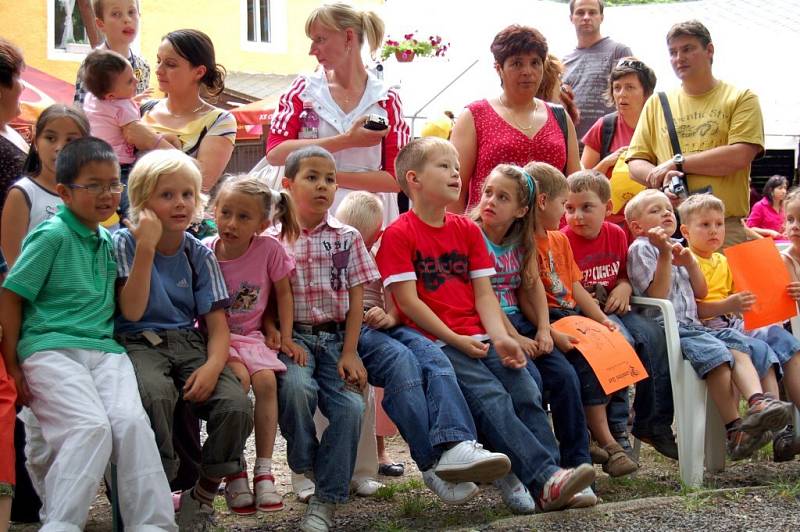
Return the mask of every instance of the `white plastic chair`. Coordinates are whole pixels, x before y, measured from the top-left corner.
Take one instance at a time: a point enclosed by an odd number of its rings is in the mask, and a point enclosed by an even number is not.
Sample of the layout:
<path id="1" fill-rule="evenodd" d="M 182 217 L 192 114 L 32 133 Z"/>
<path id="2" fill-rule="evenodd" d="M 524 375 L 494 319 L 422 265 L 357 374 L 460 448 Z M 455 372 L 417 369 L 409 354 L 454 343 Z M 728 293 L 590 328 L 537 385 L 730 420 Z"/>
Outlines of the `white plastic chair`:
<path id="1" fill-rule="evenodd" d="M 800 340 L 800 315 L 799 315 L 792 318 L 790 322 L 793 335 Z M 800 409 L 796 408 L 794 412 L 794 422 L 793 420 L 795 438 L 800 438 Z"/>
<path id="2" fill-rule="evenodd" d="M 726 453 L 725 430 L 724 425 L 715 405 L 708 395 L 705 382 L 697 376 L 689 361 L 684 359 L 681 352 L 677 321 L 673 306 L 669 300 L 643 297 L 631 297 L 631 304 L 658 309 L 662 314 L 667 343 L 667 348 L 677 431 L 676 439 L 678 448 L 680 477 L 685 486 L 694 487 L 702 485 L 704 464 L 709 471 L 716 472 L 724 469 Z"/>

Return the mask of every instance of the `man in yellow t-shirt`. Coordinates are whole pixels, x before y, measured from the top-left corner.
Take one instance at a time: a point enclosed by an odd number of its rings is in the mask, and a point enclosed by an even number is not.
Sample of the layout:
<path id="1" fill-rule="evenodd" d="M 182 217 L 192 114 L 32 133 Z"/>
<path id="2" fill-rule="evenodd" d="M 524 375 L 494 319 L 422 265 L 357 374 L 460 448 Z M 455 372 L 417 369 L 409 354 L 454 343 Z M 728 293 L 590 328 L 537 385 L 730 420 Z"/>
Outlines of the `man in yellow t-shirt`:
<path id="1" fill-rule="evenodd" d="M 662 188 L 669 184 L 673 176 L 684 174 L 687 179 L 689 192 L 708 189 L 725 203 L 726 246 L 745 241 L 747 237 L 740 220 L 749 214 L 749 178 L 751 162 L 764 151 L 763 119 L 757 96 L 747 89 L 739 89 L 714 77 L 712 71 L 714 48 L 708 29 L 697 20 L 675 24 L 666 35 L 672 68 L 682 83 L 682 87 L 667 94 L 682 154 L 674 155 L 659 98 L 654 94 L 646 103 L 627 152 L 627 160 L 632 178 L 652 188 Z"/>

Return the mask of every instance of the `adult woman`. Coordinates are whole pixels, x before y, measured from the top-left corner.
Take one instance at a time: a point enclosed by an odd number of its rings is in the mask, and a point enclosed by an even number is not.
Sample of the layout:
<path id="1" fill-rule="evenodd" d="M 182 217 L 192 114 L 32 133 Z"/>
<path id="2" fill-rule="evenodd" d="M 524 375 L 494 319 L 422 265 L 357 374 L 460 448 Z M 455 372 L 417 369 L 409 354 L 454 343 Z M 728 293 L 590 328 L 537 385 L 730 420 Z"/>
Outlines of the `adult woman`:
<path id="1" fill-rule="evenodd" d="M 527 26 L 511 25 L 499 32 L 492 41 L 491 50 L 495 60 L 495 69 L 500 78 L 502 93 L 491 100 L 484 99 L 469 104 L 459 117 L 452 132 L 451 141 L 458 150 L 462 182 L 461 199 L 451 209 L 461 212 L 478 204 L 482 185 L 492 169 L 499 163 L 510 163 L 522 166 L 531 161 L 546 162 L 568 174 L 580 169 L 577 140 L 573 123 L 560 108 L 568 132 L 565 136 L 552 106 L 535 97 L 542 81 L 544 65 L 548 51 L 546 40 L 538 30 Z"/>
<path id="2" fill-rule="evenodd" d="M 232 114 L 209 103 L 201 97 L 201 88 L 210 97 L 218 96 L 224 89 L 225 68 L 216 63 L 213 43 L 205 33 L 190 28 L 170 32 L 165 35 L 158 49 L 156 73 L 159 89 L 167 95 L 164 99 L 147 102 L 142 107 L 142 123 L 163 135 L 171 134 L 177 136 L 181 143 L 183 152 L 198 160 L 203 178 L 203 192 L 209 192 L 219 179 L 228 163 L 233 151 L 236 132 L 236 121 Z"/>
<path id="3" fill-rule="evenodd" d="M 305 32 L 312 41 L 309 54 L 315 56 L 321 67 L 313 74 L 299 76 L 280 99 L 278 108 L 273 117 L 267 147 L 267 161 L 274 165 L 282 165 L 289 153 L 302 146 L 312 144 L 321 146 L 332 152 L 336 161 L 338 189 L 332 211 L 350 190 L 363 190 L 379 193 L 384 204 L 386 224 L 398 216 L 396 193 L 399 189 L 394 178 L 394 160 L 400 148 L 408 142 L 410 130 L 403 117 L 400 99 L 396 93 L 365 68 L 360 51 L 366 39 L 371 53 L 376 51 L 383 39 L 384 23 L 375 13 L 358 11 L 346 4 L 337 3 L 317 7 L 307 18 Z M 367 130 L 364 126 L 368 114 L 376 114 L 387 119 L 388 127 L 381 131 Z M 300 137 L 304 104 L 319 116 L 317 120 L 304 130 L 304 139 Z"/>
<path id="4" fill-rule="evenodd" d="M 20 176 L 28 151 L 28 145 L 21 135 L 8 124 L 21 113 L 19 102 L 22 91 L 22 85 L 20 81 L 21 72 L 24 67 L 24 61 L 20 50 L 12 43 L 0 37 L 0 213 L 9 188 Z"/>
<path id="5" fill-rule="evenodd" d="M 784 208 L 784 200 L 787 194 L 788 182 L 786 177 L 779 175 L 774 175 L 768 179 L 763 188 L 763 198 L 754 204 L 745 224 L 760 236 L 785 239 L 784 232 L 785 217 Z"/>
<path id="6" fill-rule="evenodd" d="M 585 147 L 580 161 L 585 168 L 592 168 L 606 174 L 610 178 L 621 153 L 627 149 L 645 102 L 653 93 L 656 83 L 655 73 L 647 65 L 633 57 L 627 57 L 620 60 L 610 74 L 606 98 L 615 105 L 617 111 L 597 120 L 582 139 Z M 623 209 L 625 202 L 615 202 L 614 213 L 609 216 L 609 221 L 622 224 L 625 229 Z M 604 122 L 611 125 L 611 130 L 607 126 L 605 136 L 603 130 Z"/>

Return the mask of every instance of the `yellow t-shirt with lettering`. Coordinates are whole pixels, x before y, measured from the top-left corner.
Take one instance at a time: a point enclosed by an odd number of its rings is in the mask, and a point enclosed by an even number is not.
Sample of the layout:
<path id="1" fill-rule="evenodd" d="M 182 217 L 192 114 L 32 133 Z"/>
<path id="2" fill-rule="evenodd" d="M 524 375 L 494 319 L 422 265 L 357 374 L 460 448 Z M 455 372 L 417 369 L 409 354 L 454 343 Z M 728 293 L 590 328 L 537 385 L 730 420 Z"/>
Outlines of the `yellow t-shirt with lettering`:
<path id="1" fill-rule="evenodd" d="M 733 293 L 733 280 L 731 271 L 726 257 L 720 253 L 713 253 L 710 258 L 704 258 L 693 252 L 702 273 L 706 281 L 708 289 L 708 295 L 700 301 L 710 302 L 723 300 Z"/>
<path id="2" fill-rule="evenodd" d="M 758 97 L 748 89 L 739 89 L 721 80 L 714 88 L 702 95 L 692 96 L 679 89 L 669 92 L 668 98 L 683 155 L 705 151 L 716 147 L 741 143 L 755 144 L 764 149 L 764 135 L 763 120 Z M 646 103 L 639 120 L 628 150 L 626 160 L 643 159 L 656 165 L 674 157 L 661 104 L 657 94 L 653 94 Z M 724 177 L 691 174 L 687 176 L 689 193 L 711 186 L 711 191 L 725 203 L 725 216 L 746 216 L 749 212 L 749 183 L 750 165 Z"/>

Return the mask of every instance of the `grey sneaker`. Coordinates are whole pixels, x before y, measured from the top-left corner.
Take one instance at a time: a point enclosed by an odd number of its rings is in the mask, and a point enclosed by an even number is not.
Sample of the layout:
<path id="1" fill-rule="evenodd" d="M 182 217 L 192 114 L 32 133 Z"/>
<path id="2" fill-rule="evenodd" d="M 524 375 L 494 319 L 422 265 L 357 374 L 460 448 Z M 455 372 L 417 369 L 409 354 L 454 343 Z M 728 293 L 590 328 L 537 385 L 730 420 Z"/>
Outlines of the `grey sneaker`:
<path id="1" fill-rule="evenodd" d="M 335 522 L 333 520 L 335 512 L 335 504 L 321 501 L 316 496 L 312 496 L 309 501 L 309 505 L 303 518 L 300 524 L 300 529 L 304 532 L 328 532 Z"/>
<path id="2" fill-rule="evenodd" d="M 211 532 L 216 529 L 216 525 L 213 519 L 214 510 L 211 506 L 204 504 L 197 500 L 192 496 L 192 490 L 187 490 L 182 493 L 180 499 L 180 510 L 176 517 L 177 524 L 180 532 Z"/>
<path id="3" fill-rule="evenodd" d="M 500 479 L 494 481 L 494 485 L 501 493 L 502 500 L 511 511 L 516 514 L 530 514 L 534 513 L 536 509 L 535 502 L 527 487 L 519 480 L 514 473 L 509 473 Z"/>

